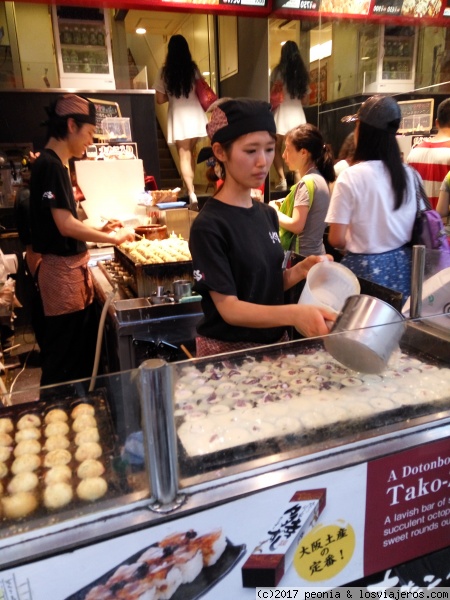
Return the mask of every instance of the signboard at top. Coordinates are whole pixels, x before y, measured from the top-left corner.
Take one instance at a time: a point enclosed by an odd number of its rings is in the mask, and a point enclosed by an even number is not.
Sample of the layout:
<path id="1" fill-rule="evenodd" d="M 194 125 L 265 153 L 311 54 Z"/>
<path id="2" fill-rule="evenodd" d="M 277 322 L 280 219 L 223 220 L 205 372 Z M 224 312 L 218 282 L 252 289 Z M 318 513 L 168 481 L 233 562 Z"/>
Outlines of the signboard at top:
<path id="1" fill-rule="evenodd" d="M 149 7 L 180 8 L 189 7 L 189 9 L 204 9 L 206 5 L 213 12 L 219 13 L 225 11 L 229 11 L 231 7 L 235 7 L 238 12 L 247 9 L 270 9 L 270 0 L 142 0 L 142 4 L 145 3 Z"/>
<path id="2" fill-rule="evenodd" d="M 216 14 L 226 14 L 240 16 L 268 16 L 272 10 L 272 0 L 121 0 L 120 5 L 122 10 L 133 9 L 158 10 L 184 12 L 194 12 Z M 108 8 L 117 8 L 117 0 L 90 0 L 91 5 L 96 6 L 96 5 Z M 85 5 L 86 0 L 58 0 L 58 5 L 81 6 Z M 43 2 L 46 0 L 33 0 L 37 2 Z"/>
<path id="3" fill-rule="evenodd" d="M 299 12 L 311 15 L 315 14 L 337 15 L 353 17 L 396 17 L 400 19 L 437 19 L 441 17 L 450 17 L 450 0 L 446 0 L 446 8 L 443 7 L 443 0 L 402 0 L 274 0 L 274 10 Z"/>

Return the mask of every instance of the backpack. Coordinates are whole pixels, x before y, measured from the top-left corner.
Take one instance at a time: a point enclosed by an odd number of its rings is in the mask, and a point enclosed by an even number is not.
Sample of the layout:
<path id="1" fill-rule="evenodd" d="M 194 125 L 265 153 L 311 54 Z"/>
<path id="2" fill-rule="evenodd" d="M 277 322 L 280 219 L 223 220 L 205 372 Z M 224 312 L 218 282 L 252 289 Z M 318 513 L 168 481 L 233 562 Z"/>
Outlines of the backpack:
<path id="1" fill-rule="evenodd" d="M 412 245 L 423 245 L 428 250 L 434 250 L 439 252 L 437 259 L 437 269 L 441 270 L 450 266 L 450 246 L 442 219 L 440 215 L 436 210 L 432 209 L 421 182 L 415 174 L 416 189 L 417 211 L 412 236 Z M 422 209 L 420 203 L 421 198 L 425 204 L 426 209 Z"/>

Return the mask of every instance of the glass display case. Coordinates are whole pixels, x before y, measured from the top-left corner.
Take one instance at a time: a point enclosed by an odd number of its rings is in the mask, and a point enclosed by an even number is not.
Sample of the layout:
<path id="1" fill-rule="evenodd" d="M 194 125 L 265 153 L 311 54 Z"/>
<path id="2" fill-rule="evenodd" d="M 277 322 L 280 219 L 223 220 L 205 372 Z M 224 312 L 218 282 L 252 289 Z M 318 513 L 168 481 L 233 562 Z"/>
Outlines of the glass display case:
<path id="1" fill-rule="evenodd" d="M 382 92 L 389 93 L 406 92 L 411 91 L 414 86 L 417 37 L 415 28 L 411 26 L 399 26 L 370 25 L 363 27 L 359 35 L 359 89 L 364 93 L 377 93 Z"/>
<path id="2" fill-rule="evenodd" d="M 64 12 L 64 8 L 53 6 L 53 15 L 55 43 L 61 87 L 74 87 L 78 88 L 95 87 L 95 89 L 115 89 L 109 22 L 105 14 L 93 12 L 91 18 L 75 18 L 73 14 Z M 102 18 L 93 19 L 94 16 Z"/>
<path id="3" fill-rule="evenodd" d="M 409 435 L 417 446 L 422 432 L 428 442 L 430 430 L 449 424 L 450 336 L 445 317 L 441 316 L 406 321 L 402 338 L 382 374 L 364 374 L 351 371 L 327 353 L 323 339 L 300 340 L 207 358 L 168 363 L 158 358 L 143 362 L 138 369 L 48 388 L 36 389 L 36 402 L 21 403 L 20 392 L 2 397 L 1 436 L 10 436 L 0 464 L 2 486 L 0 528 L 1 566 L 14 564 L 104 538 L 183 514 L 185 498 L 189 497 L 188 509 L 205 510 L 219 492 L 223 502 L 227 498 L 226 483 L 253 488 L 252 477 L 277 473 L 278 478 L 293 478 L 292 466 L 297 464 L 303 476 L 322 473 L 332 468 L 340 468 L 382 455 L 401 438 L 401 449 L 407 448 Z M 25 436 L 30 447 L 25 454 L 37 464 L 28 469 L 31 488 L 16 490 L 18 464 Z M 391 324 L 373 328 L 369 335 L 389 336 Z M 86 462 L 95 472 L 83 473 Z M 62 480 L 52 480 L 58 473 Z"/>

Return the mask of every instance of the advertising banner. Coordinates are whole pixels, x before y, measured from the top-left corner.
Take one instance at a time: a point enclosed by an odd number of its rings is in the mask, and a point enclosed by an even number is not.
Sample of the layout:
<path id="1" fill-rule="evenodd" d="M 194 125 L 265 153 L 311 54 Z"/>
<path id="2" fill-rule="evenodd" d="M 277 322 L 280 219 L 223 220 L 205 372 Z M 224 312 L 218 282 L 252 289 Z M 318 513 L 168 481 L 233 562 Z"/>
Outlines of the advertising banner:
<path id="1" fill-rule="evenodd" d="M 0 600 L 92 600 L 118 598 L 189 600 L 203 598 L 207 600 L 254 599 L 256 590 L 268 586 L 296 590 L 296 595 L 261 595 L 257 597 L 303 598 L 301 591 L 310 588 L 333 590 L 378 573 L 387 569 L 383 588 L 395 586 L 401 577 L 390 570 L 403 562 L 433 552 L 450 545 L 450 445 L 448 440 L 439 440 L 365 463 L 276 486 L 196 513 L 183 516 L 131 533 L 19 567 L 0 571 Z M 428 565 L 423 584 L 438 579 Z"/>

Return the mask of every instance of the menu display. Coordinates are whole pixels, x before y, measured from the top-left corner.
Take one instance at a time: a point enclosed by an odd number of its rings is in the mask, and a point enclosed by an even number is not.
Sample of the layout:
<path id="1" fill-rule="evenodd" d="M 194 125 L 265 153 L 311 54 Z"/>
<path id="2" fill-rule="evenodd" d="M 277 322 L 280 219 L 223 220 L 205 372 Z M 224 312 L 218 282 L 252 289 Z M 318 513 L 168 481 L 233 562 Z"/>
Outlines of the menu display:
<path id="1" fill-rule="evenodd" d="M 155 7 L 162 4 L 175 4 L 178 6 L 188 5 L 192 8 L 193 4 L 196 8 L 200 5 L 208 5 L 208 7 L 217 7 L 219 13 L 221 9 L 228 11 L 233 6 L 237 7 L 240 6 L 245 7 L 268 8 L 268 0 L 151 0 L 150 2 L 143 0 L 147 9 L 149 5 Z M 127 4 L 129 0 L 125 0 L 125 4 Z"/>
<path id="2" fill-rule="evenodd" d="M 388 16 L 396 15 L 400 15 L 402 7 L 403 0 L 375 0 L 375 2 L 372 10 L 373 14 L 380 15 L 390 15 Z"/>
<path id="3" fill-rule="evenodd" d="M 292 9 L 306 13 L 329 14 L 362 15 L 382 17 L 398 17 L 400 21 L 403 18 L 425 18 L 438 19 L 442 16 L 450 17 L 450 0 L 446 0 L 447 5 L 443 11 L 443 0 L 274 0 L 274 6 L 275 14 L 279 9 L 283 9 L 283 14 L 288 14 L 285 9 Z"/>
<path id="4" fill-rule="evenodd" d="M 442 0 L 419 0 L 418 2 L 415 0 L 404 0 L 402 7 L 402 15 L 406 16 L 410 16 L 418 18 L 429 17 L 436 17 L 440 15 L 442 4 Z"/>
<path id="5" fill-rule="evenodd" d="M 428 132 L 432 130 L 433 124 L 434 98 L 429 99 L 406 101 L 399 101 L 398 103 L 401 110 L 402 118 L 398 132 L 399 133 Z"/>
<path id="6" fill-rule="evenodd" d="M 218 4 L 221 5 L 236 5 L 247 6 L 262 7 L 266 7 L 267 3 L 267 0 L 218 0 Z"/>
<path id="7" fill-rule="evenodd" d="M 341 13 L 357 15 L 366 15 L 369 13 L 370 5 L 370 0 L 322 0 L 321 7 L 321 13 Z"/>

